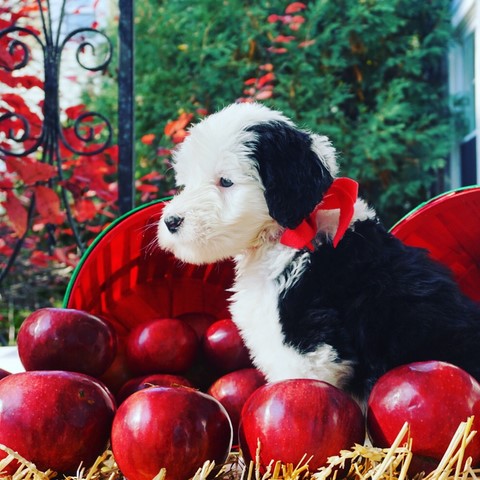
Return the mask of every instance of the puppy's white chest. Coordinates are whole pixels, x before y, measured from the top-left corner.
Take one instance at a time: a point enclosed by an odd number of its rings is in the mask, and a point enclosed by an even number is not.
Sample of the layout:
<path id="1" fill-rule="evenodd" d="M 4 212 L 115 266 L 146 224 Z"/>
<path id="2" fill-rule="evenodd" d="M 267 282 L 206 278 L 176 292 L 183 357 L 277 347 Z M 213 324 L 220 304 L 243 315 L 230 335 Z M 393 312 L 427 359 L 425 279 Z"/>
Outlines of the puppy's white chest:
<path id="1" fill-rule="evenodd" d="M 266 276 L 256 273 L 247 272 L 238 278 L 234 288 L 236 292 L 230 308 L 233 318 L 242 333 L 244 340 L 252 355 L 255 364 L 267 377 L 269 381 L 279 380 L 285 376 L 290 368 L 286 358 L 294 354 L 293 349 L 285 345 L 278 313 L 278 293 L 274 282 Z"/>
<path id="2" fill-rule="evenodd" d="M 254 363 L 266 376 L 270 382 L 293 378 L 316 378 L 341 387 L 351 374 L 350 366 L 338 361 L 337 353 L 330 345 L 320 344 L 315 351 L 304 354 L 285 342 L 279 311 L 279 297 L 283 289 L 288 287 L 295 280 L 291 278 L 282 283 L 277 278 L 285 270 L 285 266 L 291 262 L 293 257 L 292 251 L 281 249 L 265 252 L 263 256 L 256 252 L 255 258 L 237 257 L 237 277 L 233 289 L 234 293 L 230 310 L 233 318 L 240 330 L 245 342 L 251 353 Z M 300 264 L 293 267 L 293 271 L 297 270 L 296 275 L 300 275 L 304 264 L 300 258 Z"/>

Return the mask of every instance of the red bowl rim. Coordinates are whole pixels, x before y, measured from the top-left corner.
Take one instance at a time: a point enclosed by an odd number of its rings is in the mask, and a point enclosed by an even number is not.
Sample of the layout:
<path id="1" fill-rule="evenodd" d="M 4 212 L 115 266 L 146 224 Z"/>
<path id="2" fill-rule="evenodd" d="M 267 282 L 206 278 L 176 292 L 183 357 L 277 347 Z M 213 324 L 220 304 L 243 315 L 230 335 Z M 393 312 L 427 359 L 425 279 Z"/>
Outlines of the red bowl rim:
<path id="1" fill-rule="evenodd" d="M 165 197 L 139 206 L 129 211 L 112 221 L 102 232 L 98 234 L 83 254 L 79 262 L 74 270 L 67 286 L 63 301 L 63 308 L 68 308 L 68 306 L 74 286 L 82 268 L 88 258 L 103 239 L 108 234 L 121 223 L 128 218 L 140 212 L 151 208 L 157 205 L 164 203 L 173 197 Z"/>
<path id="2" fill-rule="evenodd" d="M 444 192 L 418 205 L 393 225 L 390 230 L 395 236 L 399 235 L 404 227 L 413 220 L 417 219 L 418 216 L 421 215 L 430 208 L 446 201 L 451 197 L 460 195 L 480 189 L 480 185 L 471 185 L 469 186 L 462 187 Z"/>

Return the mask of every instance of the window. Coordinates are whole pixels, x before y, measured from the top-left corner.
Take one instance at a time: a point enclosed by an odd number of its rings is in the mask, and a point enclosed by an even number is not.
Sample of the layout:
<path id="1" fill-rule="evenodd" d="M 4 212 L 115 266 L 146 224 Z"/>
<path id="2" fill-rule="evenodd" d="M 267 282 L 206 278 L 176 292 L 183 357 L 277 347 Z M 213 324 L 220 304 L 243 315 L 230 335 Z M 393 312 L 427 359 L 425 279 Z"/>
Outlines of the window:
<path id="1" fill-rule="evenodd" d="M 477 2 L 471 2 L 464 0 L 454 3 L 457 11 L 453 18 L 459 40 L 451 50 L 449 64 L 450 90 L 456 111 L 460 115 L 458 125 L 456 144 L 451 156 L 451 166 L 450 171 L 452 188 L 480 183 L 479 158 L 480 144 L 478 124 L 478 98 L 480 91 L 476 85 L 475 70 L 475 65 L 480 59 L 476 59 L 480 53 L 477 47 L 478 43 L 475 10 Z"/>

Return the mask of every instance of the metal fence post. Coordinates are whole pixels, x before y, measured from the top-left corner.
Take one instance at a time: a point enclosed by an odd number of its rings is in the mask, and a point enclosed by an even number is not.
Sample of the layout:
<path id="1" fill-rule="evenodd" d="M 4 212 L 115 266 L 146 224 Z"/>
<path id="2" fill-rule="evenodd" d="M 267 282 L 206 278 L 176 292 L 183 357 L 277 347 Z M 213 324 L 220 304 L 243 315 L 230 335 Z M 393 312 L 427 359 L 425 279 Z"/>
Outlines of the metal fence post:
<path id="1" fill-rule="evenodd" d="M 134 0 L 119 0 L 119 75 L 118 80 L 119 84 L 118 103 L 118 144 L 119 150 L 118 181 L 118 201 L 120 213 L 124 213 L 134 208 L 134 181 L 135 157 L 134 140 L 135 136 L 134 119 L 134 6 Z"/>

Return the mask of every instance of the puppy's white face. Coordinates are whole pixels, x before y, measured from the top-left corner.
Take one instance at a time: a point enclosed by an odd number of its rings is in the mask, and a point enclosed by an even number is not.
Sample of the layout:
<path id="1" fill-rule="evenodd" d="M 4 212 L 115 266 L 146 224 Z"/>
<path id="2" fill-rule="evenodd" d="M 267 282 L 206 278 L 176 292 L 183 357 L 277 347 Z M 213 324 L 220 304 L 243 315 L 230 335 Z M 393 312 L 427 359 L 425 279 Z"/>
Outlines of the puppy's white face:
<path id="1" fill-rule="evenodd" d="M 285 121 L 284 117 L 261 106 L 255 108 L 235 105 L 209 117 L 192 128 L 189 135 L 174 156 L 175 181 L 181 190 L 164 208 L 158 227 L 158 240 L 161 247 L 171 252 L 178 258 L 186 262 L 195 264 L 210 263 L 235 256 L 247 249 L 257 245 L 274 230 L 279 228 L 275 221 L 270 217 L 259 172 L 249 156 L 251 149 L 248 144 L 255 138 L 253 132 L 245 131 L 245 126 L 259 121 L 272 120 L 272 116 Z"/>

